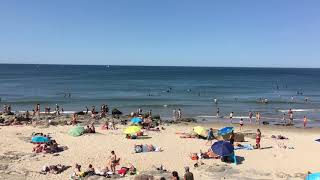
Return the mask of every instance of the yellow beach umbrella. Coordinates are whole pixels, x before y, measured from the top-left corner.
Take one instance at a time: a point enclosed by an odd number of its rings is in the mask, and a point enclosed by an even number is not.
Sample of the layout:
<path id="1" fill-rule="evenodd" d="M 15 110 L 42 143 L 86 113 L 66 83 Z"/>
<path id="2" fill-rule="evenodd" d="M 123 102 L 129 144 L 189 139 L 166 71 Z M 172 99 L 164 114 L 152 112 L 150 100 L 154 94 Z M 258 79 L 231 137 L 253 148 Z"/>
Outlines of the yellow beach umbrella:
<path id="1" fill-rule="evenodd" d="M 200 126 L 197 126 L 193 128 L 193 131 L 199 135 L 204 136 L 208 135 L 207 134 L 206 131 L 207 131 L 204 127 Z"/>
<path id="2" fill-rule="evenodd" d="M 140 131 L 141 130 L 141 126 L 131 126 L 127 127 L 124 131 L 125 134 L 134 134 Z"/>

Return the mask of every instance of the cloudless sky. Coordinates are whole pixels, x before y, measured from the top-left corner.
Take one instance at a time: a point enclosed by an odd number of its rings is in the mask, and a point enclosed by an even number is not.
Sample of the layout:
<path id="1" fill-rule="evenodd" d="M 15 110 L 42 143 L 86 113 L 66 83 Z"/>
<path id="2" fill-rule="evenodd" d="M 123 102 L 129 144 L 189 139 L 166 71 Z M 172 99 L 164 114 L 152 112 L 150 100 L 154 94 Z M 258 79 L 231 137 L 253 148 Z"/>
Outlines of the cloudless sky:
<path id="1" fill-rule="evenodd" d="M 320 0 L 269 0 L 265 1 L 251 0 L 203 0 L 199 1 L 193 0 L 112 0 L 26 0 L 0 0 L 0 63 L 33 63 L 56 64 L 93 64 L 116 65 L 164 65 L 203 66 L 242 66 L 277 67 L 320 67 Z"/>

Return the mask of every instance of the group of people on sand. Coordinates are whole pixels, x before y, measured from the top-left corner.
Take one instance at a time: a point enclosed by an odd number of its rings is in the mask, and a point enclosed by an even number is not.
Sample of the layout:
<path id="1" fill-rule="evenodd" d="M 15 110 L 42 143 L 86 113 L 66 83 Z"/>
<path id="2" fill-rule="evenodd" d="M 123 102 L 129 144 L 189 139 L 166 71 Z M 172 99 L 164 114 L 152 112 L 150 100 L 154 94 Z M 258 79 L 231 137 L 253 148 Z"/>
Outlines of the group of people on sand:
<path id="1" fill-rule="evenodd" d="M 41 113 L 41 110 L 39 102 L 38 105 L 37 103 L 32 111 L 33 111 L 33 116 L 36 117 L 36 116 L 39 117 Z M 53 113 L 56 115 L 59 115 L 64 112 L 64 109 L 63 108 L 59 108 L 61 107 L 57 104 L 54 106 L 56 106 Z M 50 106 L 46 106 L 45 109 L 44 114 L 47 115 L 51 114 L 51 110 Z"/>
<path id="2" fill-rule="evenodd" d="M 59 147 L 57 142 L 49 136 L 42 133 L 34 133 L 33 136 L 41 136 L 49 139 L 49 141 L 45 143 L 37 143 L 37 145 L 33 148 L 33 152 L 38 153 L 55 153 L 60 152 L 64 149 L 60 147 Z"/>
<path id="3" fill-rule="evenodd" d="M 182 118 L 182 112 L 180 108 L 178 110 L 174 109 L 173 112 L 173 119 L 174 121 L 178 120 Z"/>
<path id="4" fill-rule="evenodd" d="M 11 112 L 12 110 L 11 105 L 4 104 L 3 109 L 3 113 L 9 114 L 13 113 Z"/>
<path id="5" fill-rule="evenodd" d="M 91 107 L 91 117 L 95 119 L 103 118 L 107 116 L 109 112 L 109 109 L 108 105 L 104 104 L 102 104 L 100 108 L 100 112 L 96 110 L 96 107 L 94 106 Z M 89 114 L 89 109 L 86 105 L 85 108 L 85 114 Z"/>
<path id="6" fill-rule="evenodd" d="M 129 164 L 129 167 L 122 167 L 118 170 L 116 172 L 116 166 L 119 166 L 120 164 L 120 159 L 113 150 L 111 153 L 107 161 L 107 166 L 100 170 L 94 168 L 92 164 L 89 164 L 87 169 L 84 171 L 82 170 L 81 165 L 77 164 L 75 165 L 75 169 L 72 175 L 71 174 L 71 179 L 76 180 L 82 179 L 85 177 L 96 175 L 100 176 L 111 177 L 111 175 L 119 174 L 120 176 L 124 176 L 127 174 L 133 175 L 136 174 L 136 168 L 131 164 Z"/>

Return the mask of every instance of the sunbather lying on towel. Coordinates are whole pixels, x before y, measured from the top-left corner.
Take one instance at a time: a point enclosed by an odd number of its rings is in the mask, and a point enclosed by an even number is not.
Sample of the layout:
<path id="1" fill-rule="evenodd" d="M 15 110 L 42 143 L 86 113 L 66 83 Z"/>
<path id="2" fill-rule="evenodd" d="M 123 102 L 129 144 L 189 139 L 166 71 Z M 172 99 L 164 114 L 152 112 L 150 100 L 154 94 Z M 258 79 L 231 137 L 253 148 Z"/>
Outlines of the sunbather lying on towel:
<path id="1" fill-rule="evenodd" d="M 63 165 L 59 164 L 57 165 L 43 166 L 42 170 L 41 171 L 42 174 L 52 173 L 53 174 L 58 174 L 69 168 L 70 167 Z"/>
<path id="2" fill-rule="evenodd" d="M 199 153 L 192 153 L 191 152 L 190 157 L 192 160 L 205 159 L 218 159 L 220 156 L 216 154 L 210 149 L 208 151 L 204 152 L 201 151 L 201 149 Z"/>
<path id="3" fill-rule="evenodd" d="M 162 151 L 161 147 L 157 147 L 153 145 L 149 144 L 144 144 L 139 145 L 135 145 L 134 148 L 134 149 L 136 153 L 149 152 L 158 152 Z"/>

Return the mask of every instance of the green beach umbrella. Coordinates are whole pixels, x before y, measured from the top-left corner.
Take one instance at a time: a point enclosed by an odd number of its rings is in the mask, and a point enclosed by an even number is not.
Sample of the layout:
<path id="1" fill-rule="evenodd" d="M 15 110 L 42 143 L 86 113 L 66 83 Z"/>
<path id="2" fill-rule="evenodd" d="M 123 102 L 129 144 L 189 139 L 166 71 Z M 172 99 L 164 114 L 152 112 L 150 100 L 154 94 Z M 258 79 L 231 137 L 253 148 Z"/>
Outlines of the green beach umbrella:
<path id="1" fill-rule="evenodd" d="M 68 132 L 69 135 L 76 137 L 77 136 L 81 136 L 84 132 L 85 131 L 84 127 L 80 126 L 77 126 L 75 127 Z"/>

